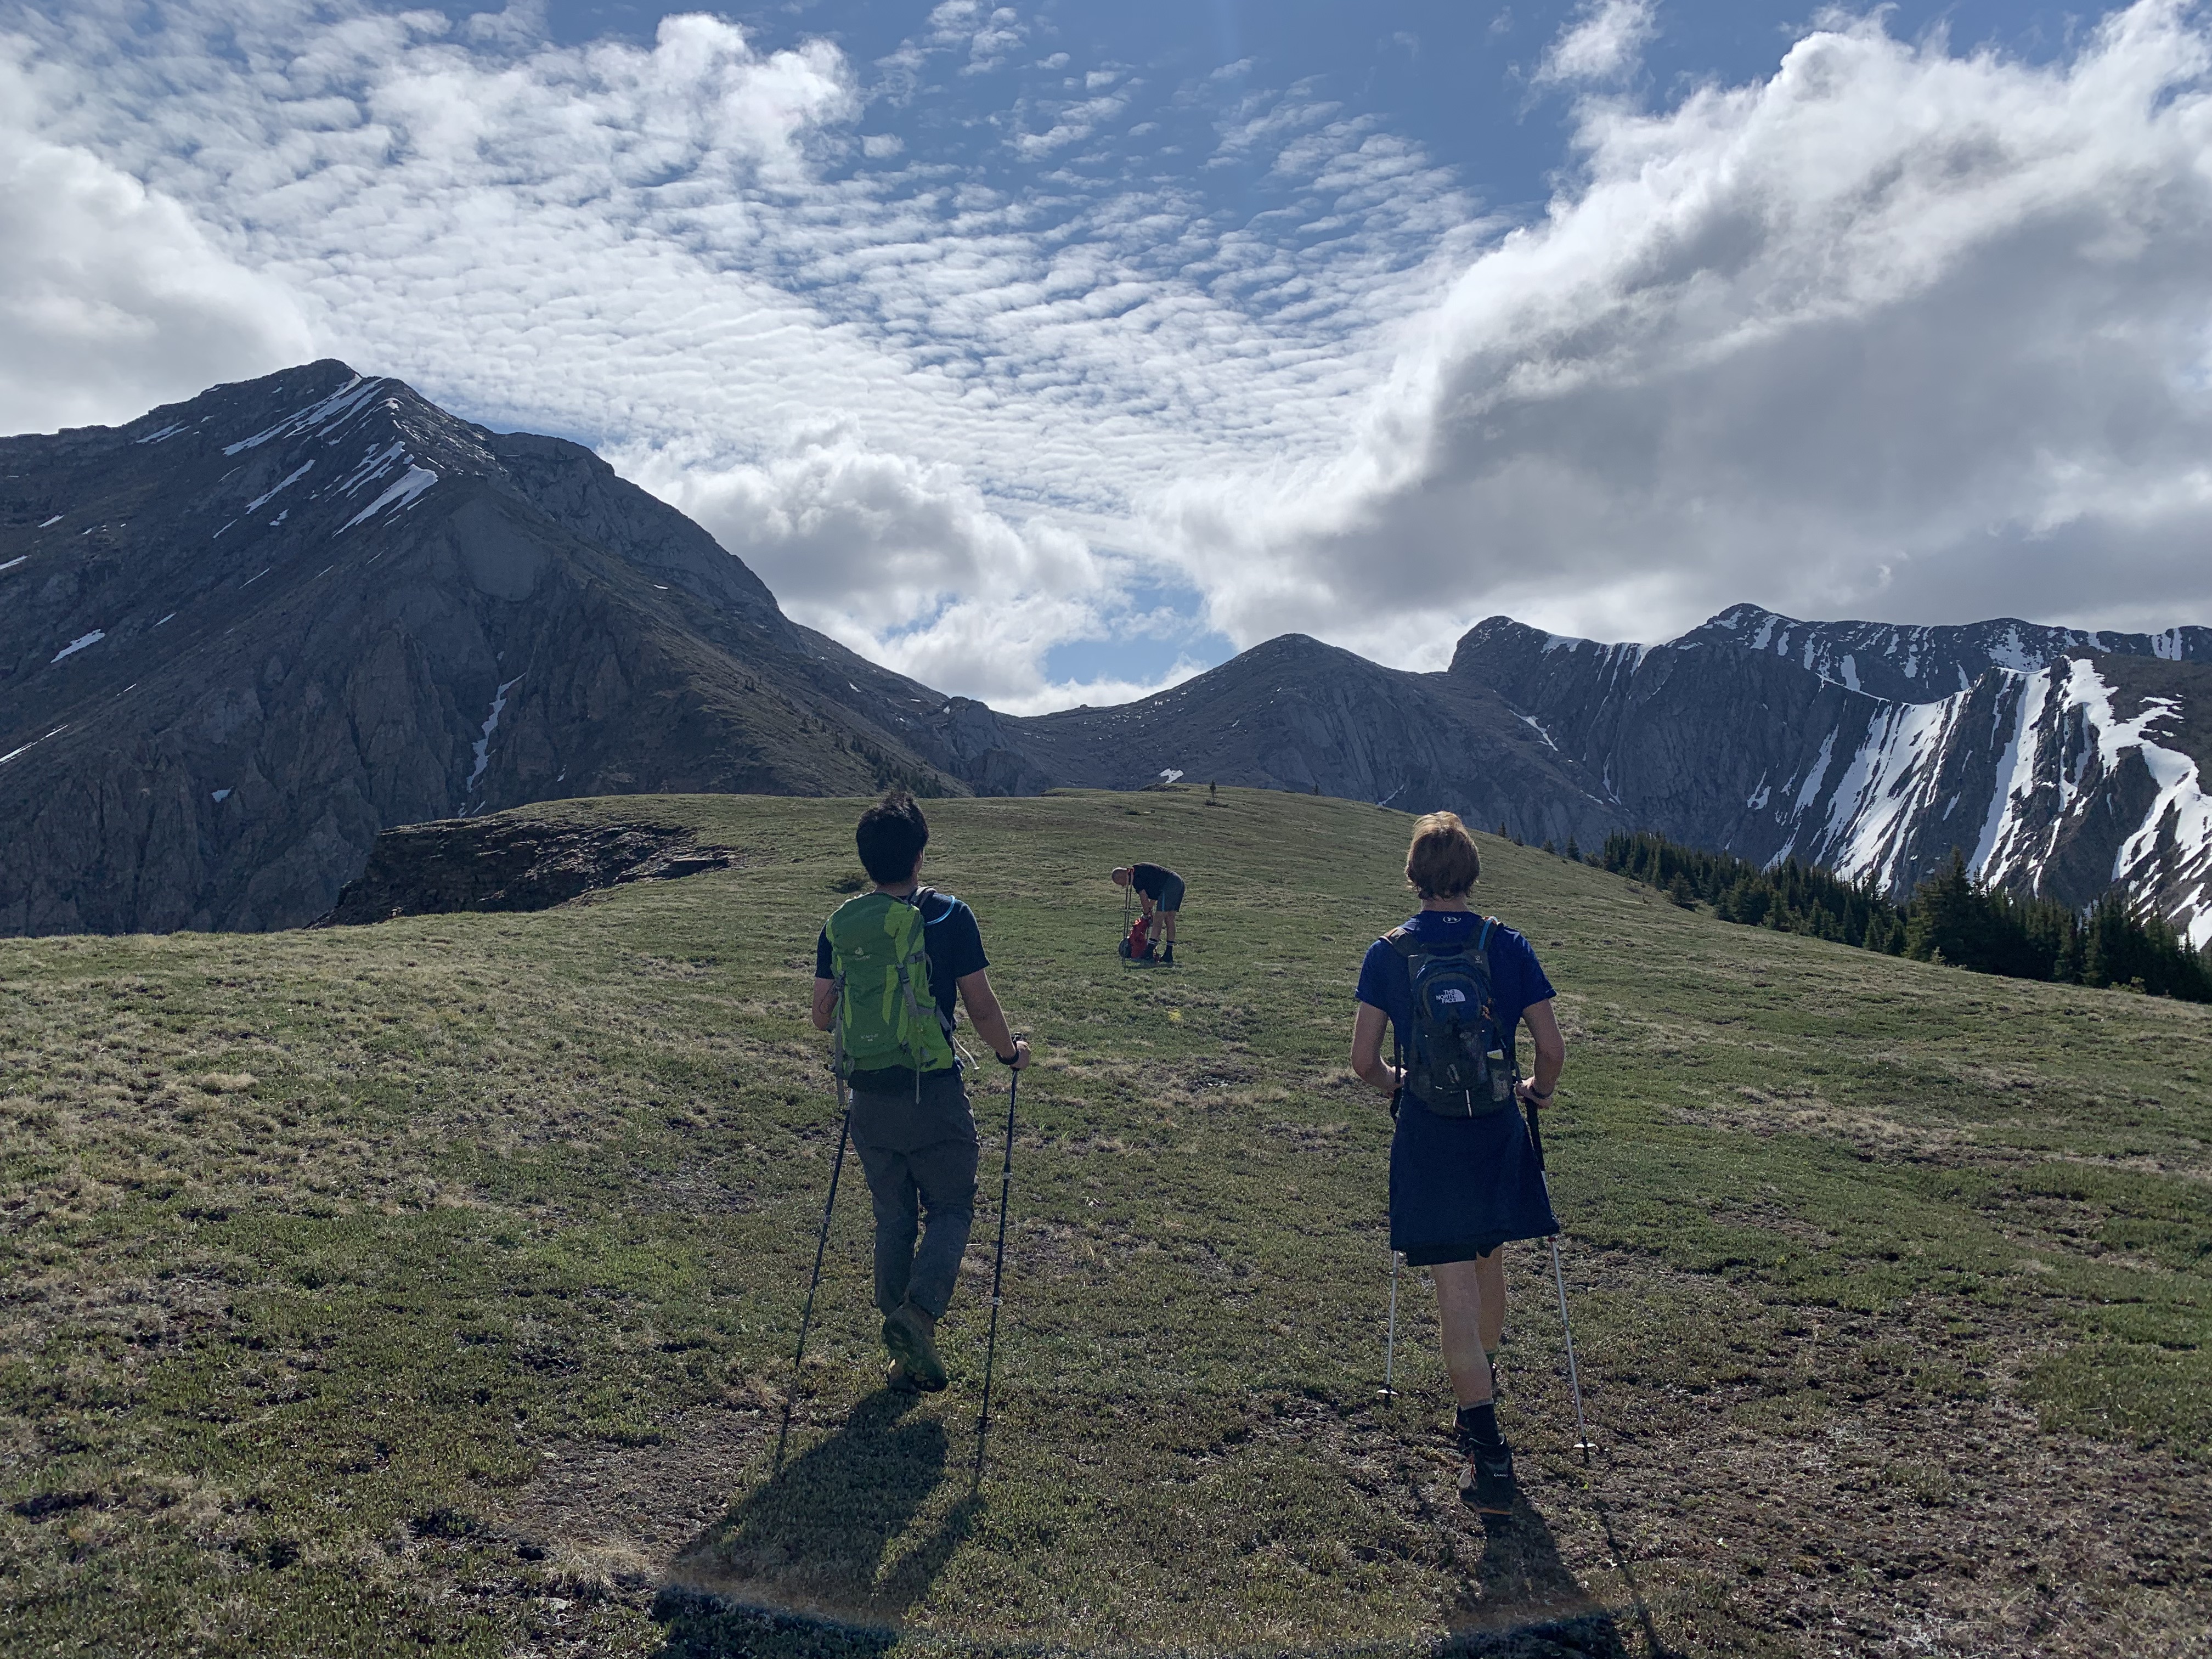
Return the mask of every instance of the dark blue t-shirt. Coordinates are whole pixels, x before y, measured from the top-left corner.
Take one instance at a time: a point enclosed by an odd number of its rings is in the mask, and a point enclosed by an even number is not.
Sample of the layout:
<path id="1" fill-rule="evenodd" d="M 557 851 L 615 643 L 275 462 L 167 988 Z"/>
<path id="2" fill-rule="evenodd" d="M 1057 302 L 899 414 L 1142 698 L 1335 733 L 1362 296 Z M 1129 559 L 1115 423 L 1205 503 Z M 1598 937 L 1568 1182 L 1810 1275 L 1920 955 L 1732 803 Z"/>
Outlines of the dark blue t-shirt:
<path id="1" fill-rule="evenodd" d="M 1556 995 L 1525 936 L 1501 924 L 1492 931 L 1487 949 L 1495 1009 L 1504 1030 L 1510 1034 L 1527 1007 Z M 1389 1015 L 1401 1051 L 1410 1051 L 1413 1001 L 1411 979 L 1406 962 L 1387 940 L 1378 939 L 1368 950 L 1361 968 L 1356 999 Z M 1472 912 L 1423 911 L 1411 917 L 1407 925 L 1414 937 L 1426 942 L 1446 944 L 1468 940 L 1476 934 L 1485 918 Z"/>
<path id="2" fill-rule="evenodd" d="M 932 992 L 945 1019 L 951 1019 L 956 1012 L 957 980 L 989 966 L 981 942 L 979 928 L 972 909 L 957 897 L 925 888 L 918 890 L 916 896 L 923 913 L 925 948 L 929 957 Z M 817 938 L 816 977 L 824 979 L 834 978 L 833 953 L 825 930 Z"/>

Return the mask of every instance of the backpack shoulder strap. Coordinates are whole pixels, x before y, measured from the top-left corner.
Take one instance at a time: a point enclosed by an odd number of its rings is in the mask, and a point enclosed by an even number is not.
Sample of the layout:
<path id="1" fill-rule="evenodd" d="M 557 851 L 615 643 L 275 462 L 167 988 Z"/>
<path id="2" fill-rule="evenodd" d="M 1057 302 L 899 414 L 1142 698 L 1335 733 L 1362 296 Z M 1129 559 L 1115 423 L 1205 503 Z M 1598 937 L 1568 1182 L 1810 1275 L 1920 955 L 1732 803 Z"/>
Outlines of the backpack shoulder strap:
<path id="1" fill-rule="evenodd" d="M 1402 925 L 1382 936 L 1383 942 L 1388 943 L 1401 957 L 1409 960 L 1423 948 L 1422 942 L 1413 936 L 1409 927 Z"/>
<path id="2" fill-rule="evenodd" d="M 1499 925 L 1496 917 L 1486 917 L 1479 935 L 1474 942 L 1474 951 L 1486 953 L 1494 929 Z"/>

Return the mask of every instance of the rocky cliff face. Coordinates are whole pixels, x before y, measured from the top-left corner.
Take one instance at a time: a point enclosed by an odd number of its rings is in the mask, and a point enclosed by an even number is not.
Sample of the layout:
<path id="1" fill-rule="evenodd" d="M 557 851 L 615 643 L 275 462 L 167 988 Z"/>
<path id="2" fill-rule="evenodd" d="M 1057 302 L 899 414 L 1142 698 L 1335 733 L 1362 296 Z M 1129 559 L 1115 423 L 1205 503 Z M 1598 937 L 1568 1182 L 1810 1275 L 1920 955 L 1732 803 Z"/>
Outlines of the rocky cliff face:
<path id="1" fill-rule="evenodd" d="M 2009 618 L 1955 626 L 1908 626 L 1858 622 L 1806 623 L 1747 604 L 1730 607 L 1671 643 L 1683 647 L 1708 645 L 1774 656 L 1850 688 L 1896 702 L 1929 702 L 1966 690 L 1992 668 L 2031 673 L 2074 653 L 2130 655 L 2178 661 L 2212 662 L 2212 629 L 2185 626 L 2152 635 L 2079 630 L 2034 624 Z"/>
<path id="2" fill-rule="evenodd" d="M 753 574 L 682 515 L 623 481 L 587 450 L 550 438 L 498 434 L 454 418 L 399 385 L 328 362 L 213 392 L 129 425 L 0 441 L 0 932 L 30 933 L 296 926 L 328 910 L 382 827 L 580 794 L 702 790 L 860 793 L 900 780 L 928 791 L 965 791 L 940 728 L 945 699 L 792 625 Z"/>
<path id="3" fill-rule="evenodd" d="M 1904 629 L 1863 623 L 1809 624 L 1740 606 L 1665 646 L 1617 646 L 1552 636 L 1496 617 L 1462 639 L 1449 673 L 1492 690 L 1544 728 L 1625 818 L 1684 842 L 1765 862 L 1796 856 L 1903 895 L 1959 848 L 1984 880 L 2075 905 L 2087 904 L 2117 883 L 2175 923 L 2200 947 L 2212 940 L 2212 823 L 2201 775 L 2212 724 L 2212 631 L 2189 628 L 2152 635 L 2088 635 L 2003 620 L 1954 629 Z"/>

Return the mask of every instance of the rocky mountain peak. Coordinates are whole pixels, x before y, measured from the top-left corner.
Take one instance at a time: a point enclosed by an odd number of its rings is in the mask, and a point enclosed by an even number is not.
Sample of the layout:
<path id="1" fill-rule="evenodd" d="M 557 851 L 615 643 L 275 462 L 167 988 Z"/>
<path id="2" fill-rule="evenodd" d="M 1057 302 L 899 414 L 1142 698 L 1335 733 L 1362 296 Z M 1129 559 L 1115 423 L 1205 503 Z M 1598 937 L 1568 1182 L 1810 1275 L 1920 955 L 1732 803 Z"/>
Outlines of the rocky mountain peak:
<path id="1" fill-rule="evenodd" d="M 758 579 L 700 528 L 574 443 L 492 431 L 441 410 L 400 382 L 325 361 L 210 392 L 123 426 L 0 440 L 0 830 L 12 856 L 0 872 L 0 931 L 290 926 L 325 910 L 386 824 L 465 815 L 553 796 L 682 788 L 864 792 L 895 779 L 934 791 L 964 787 L 935 764 L 945 748 L 921 714 L 944 701 L 789 623 Z"/>

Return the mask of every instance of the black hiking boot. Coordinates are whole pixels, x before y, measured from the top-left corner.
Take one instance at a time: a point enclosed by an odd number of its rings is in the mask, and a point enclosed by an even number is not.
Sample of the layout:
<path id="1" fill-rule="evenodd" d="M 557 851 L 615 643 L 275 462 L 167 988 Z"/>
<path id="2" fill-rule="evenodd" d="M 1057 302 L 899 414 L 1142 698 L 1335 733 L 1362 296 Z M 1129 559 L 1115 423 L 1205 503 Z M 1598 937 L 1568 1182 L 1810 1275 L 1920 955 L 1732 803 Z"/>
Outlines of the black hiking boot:
<path id="1" fill-rule="evenodd" d="M 1175 965 L 1174 945 L 1170 942 L 1164 946 L 1161 959 L 1162 965 Z"/>
<path id="2" fill-rule="evenodd" d="M 1459 1483 L 1462 1501 L 1481 1516 L 1486 1527 L 1502 1522 L 1511 1510 L 1516 1490 L 1510 1449 L 1497 1429 L 1493 1399 L 1460 1409 L 1455 1424 L 1455 1440 L 1466 1463 Z"/>
<path id="3" fill-rule="evenodd" d="M 935 1393 L 947 1387 L 948 1375 L 933 1341 L 935 1320 L 908 1300 L 885 1319 L 881 1338 L 909 1384 L 921 1391 Z"/>
<path id="4" fill-rule="evenodd" d="M 1461 1450 L 1467 1462 L 1462 1475 L 1459 1490 L 1462 1502 L 1480 1515 L 1486 1527 L 1504 1522 L 1511 1513 L 1517 1490 L 1510 1448 L 1504 1440 L 1486 1443 L 1461 1437 Z"/>

